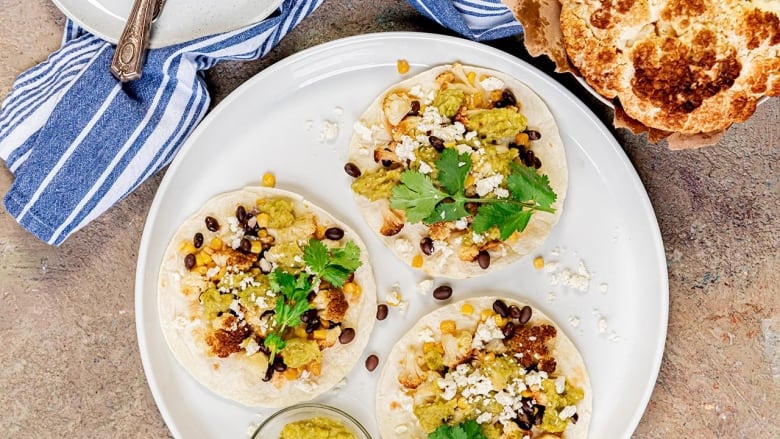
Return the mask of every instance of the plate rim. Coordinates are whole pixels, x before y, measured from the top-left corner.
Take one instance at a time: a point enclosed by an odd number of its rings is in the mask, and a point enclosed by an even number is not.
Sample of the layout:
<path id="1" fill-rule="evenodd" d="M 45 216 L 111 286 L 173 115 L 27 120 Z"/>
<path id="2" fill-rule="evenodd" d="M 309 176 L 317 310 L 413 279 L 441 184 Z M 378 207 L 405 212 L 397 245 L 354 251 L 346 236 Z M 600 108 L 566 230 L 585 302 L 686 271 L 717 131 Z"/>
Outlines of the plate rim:
<path id="1" fill-rule="evenodd" d="M 146 272 L 143 266 L 148 257 L 148 245 L 151 230 L 156 221 L 156 214 L 162 201 L 162 197 L 185 157 L 203 131 L 207 129 L 220 114 L 256 83 L 280 70 L 309 56 L 341 47 L 377 40 L 397 39 L 428 40 L 470 47 L 521 65 L 538 76 L 548 81 L 574 105 L 578 106 L 594 127 L 609 140 L 608 147 L 621 166 L 626 169 L 631 184 L 639 188 L 640 199 L 636 200 L 648 214 L 643 216 L 650 224 L 653 233 L 649 241 L 653 244 L 659 275 L 660 299 L 658 305 L 659 336 L 654 349 L 653 360 L 647 382 L 643 384 L 644 391 L 638 400 L 642 409 L 636 409 L 628 424 L 630 428 L 629 435 L 635 431 L 645 413 L 657 381 L 664 355 L 668 332 L 669 292 L 668 272 L 663 241 L 656 214 L 646 189 L 634 166 L 614 136 L 588 106 L 566 87 L 552 76 L 520 58 L 502 50 L 460 37 L 422 32 L 393 31 L 389 32 L 375 32 L 345 37 L 320 44 L 293 54 L 259 72 L 240 85 L 211 110 L 188 137 L 168 167 L 149 208 L 139 244 L 134 291 L 136 332 L 144 374 L 158 409 L 173 437 L 181 437 L 162 398 L 156 377 L 151 373 L 151 358 L 147 355 L 146 332 L 144 324 L 143 299 L 142 286 Z"/>
<path id="2" fill-rule="evenodd" d="M 92 5 L 92 0 L 88 1 L 84 0 L 51 0 L 54 5 L 68 18 L 90 33 L 112 44 L 116 44 L 123 29 L 117 28 L 115 32 L 107 31 L 101 26 L 83 20 L 83 16 L 74 11 L 72 5 L 74 1 L 91 5 L 96 11 L 101 9 Z M 184 39 L 173 36 L 163 37 L 158 33 L 152 32 L 150 35 L 149 48 L 152 49 L 170 46 L 203 37 L 209 34 L 194 33 Z M 268 0 L 267 7 L 242 24 L 223 29 L 216 33 L 233 31 L 237 29 L 257 23 L 271 15 L 281 4 L 284 0 Z"/>

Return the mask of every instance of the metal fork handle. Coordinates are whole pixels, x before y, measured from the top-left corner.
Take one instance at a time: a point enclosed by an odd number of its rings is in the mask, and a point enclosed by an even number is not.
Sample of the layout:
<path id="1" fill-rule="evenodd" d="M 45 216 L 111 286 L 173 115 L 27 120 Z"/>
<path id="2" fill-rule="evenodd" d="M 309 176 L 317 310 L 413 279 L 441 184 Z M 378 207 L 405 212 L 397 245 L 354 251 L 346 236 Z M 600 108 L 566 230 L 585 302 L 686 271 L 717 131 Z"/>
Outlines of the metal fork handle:
<path id="1" fill-rule="evenodd" d="M 155 13 L 155 9 L 159 9 L 159 0 L 135 0 L 134 4 L 124 29 L 117 44 L 110 68 L 113 75 L 122 82 L 127 82 L 135 80 L 141 77 L 144 62 L 147 48 L 151 26 Z"/>

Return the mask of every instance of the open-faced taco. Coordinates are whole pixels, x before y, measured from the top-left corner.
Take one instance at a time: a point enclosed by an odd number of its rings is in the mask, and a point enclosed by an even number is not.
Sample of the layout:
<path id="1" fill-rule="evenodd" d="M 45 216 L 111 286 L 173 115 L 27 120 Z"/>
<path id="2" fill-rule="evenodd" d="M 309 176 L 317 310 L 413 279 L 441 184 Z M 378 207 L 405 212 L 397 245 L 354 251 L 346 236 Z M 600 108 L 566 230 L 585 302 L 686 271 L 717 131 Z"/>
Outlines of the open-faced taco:
<path id="1" fill-rule="evenodd" d="M 541 98 L 517 79 L 497 71 L 457 64 L 436 67 L 401 82 L 382 93 L 360 117 L 350 142 L 346 172 L 353 177 L 352 188 L 363 216 L 396 255 L 411 265 L 433 275 L 461 278 L 476 276 L 498 268 L 525 256 L 542 243 L 560 217 L 568 181 L 565 151 L 553 116 Z"/>
<path id="2" fill-rule="evenodd" d="M 447 305 L 423 317 L 394 346 L 387 360 L 378 385 L 376 411 L 382 438 L 433 438 L 462 437 L 495 439 L 531 437 L 535 439 L 586 438 L 591 415 L 592 399 L 590 383 L 584 363 L 577 349 L 556 324 L 538 310 L 514 299 L 494 297 L 479 297 Z"/>
<path id="3" fill-rule="evenodd" d="M 179 228 L 166 250 L 159 277 L 158 302 L 162 330 L 170 348 L 183 367 L 202 384 L 221 396 L 251 406 L 277 407 L 311 399 L 337 384 L 358 360 L 373 328 L 376 305 L 376 287 L 365 246 L 355 233 L 328 213 L 294 193 L 262 187 L 248 187 L 212 198 Z"/>

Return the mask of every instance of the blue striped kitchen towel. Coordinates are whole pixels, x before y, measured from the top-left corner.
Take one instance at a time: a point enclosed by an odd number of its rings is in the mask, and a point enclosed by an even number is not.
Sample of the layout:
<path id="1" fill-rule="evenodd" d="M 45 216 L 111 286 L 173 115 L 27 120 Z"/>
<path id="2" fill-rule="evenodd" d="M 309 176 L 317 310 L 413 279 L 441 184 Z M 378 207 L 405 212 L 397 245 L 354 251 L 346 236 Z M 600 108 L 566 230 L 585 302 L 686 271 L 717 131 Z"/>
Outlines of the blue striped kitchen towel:
<path id="1" fill-rule="evenodd" d="M 422 14 L 441 25 L 455 31 L 464 36 L 476 41 L 484 41 L 507 37 L 522 33 L 522 27 L 508 8 L 499 0 L 409 0 L 410 4 Z"/>
<path id="2" fill-rule="evenodd" d="M 264 56 L 282 37 L 319 6 L 325 0 L 284 0 L 277 11 L 264 21 L 235 31 L 203 37 L 192 41 L 149 51 L 142 79 L 125 84 L 120 83 L 108 72 L 114 45 L 84 31 L 71 21 L 66 22 L 62 47 L 42 63 L 21 74 L 0 109 L 0 155 L 15 178 L 4 199 L 6 209 L 23 227 L 45 242 L 57 245 L 105 211 L 170 162 L 181 145 L 205 114 L 210 101 L 202 72 L 225 60 L 251 60 Z M 509 10 L 497 0 L 410 0 L 413 6 L 431 19 L 473 40 L 493 39 L 519 33 L 521 29 Z"/>

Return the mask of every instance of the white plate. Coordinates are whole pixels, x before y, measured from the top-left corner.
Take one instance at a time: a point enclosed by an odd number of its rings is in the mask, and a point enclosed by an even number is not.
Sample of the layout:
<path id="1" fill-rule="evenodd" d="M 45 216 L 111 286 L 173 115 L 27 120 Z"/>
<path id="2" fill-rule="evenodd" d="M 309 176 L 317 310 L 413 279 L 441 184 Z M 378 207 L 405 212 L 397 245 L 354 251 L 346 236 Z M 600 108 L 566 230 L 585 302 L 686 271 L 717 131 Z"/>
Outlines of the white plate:
<path id="1" fill-rule="evenodd" d="M 655 383 L 665 341 L 668 306 L 668 286 L 664 252 L 655 216 L 639 178 L 614 138 L 583 104 L 549 77 L 519 59 L 483 45 L 456 38 L 416 33 L 384 33 L 348 38 L 306 50 L 267 68 L 234 92 L 199 125 L 168 170 L 151 207 L 139 251 L 136 285 L 136 316 L 140 351 L 149 384 L 163 416 L 175 437 L 242 437 L 259 412 L 222 399 L 194 382 L 169 352 L 159 325 L 155 286 L 163 251 L 179 224 L 213 195 L 258 182 L 265 171 L 275 172 L 278 187 L 294 190 L 327 209 L 358 231 L 366 242 L 374 264 L 380 301 L 397 281 L 410 305 L 405 315 L 393 308 L 388 319 L 377 323 L 366 351 L 385 359 L 392 345 L 419 317 L 440 305 L 429 295 L 424 297 L 414 290 L 422 275 L 396 259 L 367 226 L 357 211 L 343 166 L 353 123 L 379 92 L 400 79 L 396 69 L 396 59 L 408 59 L 413 73 L 454 60 L 501 70 L 521 79 L 544 98 L 558 121 L 566 149 L 570 174 L 569 192 L 560 222 L 539 253 L 575 269 L 582 259 L 592 274 L 589 291 L 581 292 L 550 284 L 550 274 L 532 268 L 532 255 L 486 277 L 451 282 L 455 299 L 477 295 L 483 288 L 523 297 L 557 320 L 582 352 L 591 377 L 594 394 L 592 438 L 628 438 L 640 420 Z M 348 377 L 346 386 L 330 400 L 355 415 L 373 434 L 377 434 L 373 413 L 375 387 L 380 371 L 366 372 L 362 359 Z M 337 138 L 330 142 L 317 140 L 324 121 L 338 122 L 340 128 Z M 596 309 L 608 325 L 607 333 L 599 333 Z M 576 330 L 568 323 L 572 315 L 581 318 Z M 606 294 L 598 288 L 603 282 L 609 285 Z M 620 341 L 609 339 L 613 329 Z M 548 300 L 551 291 L 557 296 L 551 304 Z"/>
<path id="2" fill-rule="evenodd" d="M 150 39 L 150 47 L 162 47 L 190 40 L 203 36 L 235 29 L 258 22 L 268 16 L 281 4 L 281 0 L 167 0 L 162 12 L 154 24 Z M 54 4 L 66 15 L 88 31 L 112 43 L 116 43 L 122 32 L 134 1 L 130 0 L 53 0 Z"/>

